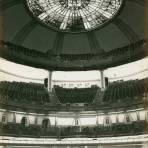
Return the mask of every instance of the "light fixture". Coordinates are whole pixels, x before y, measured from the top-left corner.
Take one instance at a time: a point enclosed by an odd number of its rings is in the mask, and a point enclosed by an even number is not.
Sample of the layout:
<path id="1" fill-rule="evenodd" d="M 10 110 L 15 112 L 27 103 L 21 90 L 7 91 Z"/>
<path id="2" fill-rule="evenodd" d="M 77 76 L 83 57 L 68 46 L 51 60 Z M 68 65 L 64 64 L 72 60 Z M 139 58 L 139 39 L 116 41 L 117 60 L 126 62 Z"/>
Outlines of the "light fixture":
<path id="1" fill-rule="evenodd" d="M 57 30 L 61 31 L 76 32 L 87 31 L 95 29 L 101 26 L 110 20 L 116 15 L 120 8 L 122 3 L 123 3 L 123 0 L 26 0 L 28 8 L 34 16 L 44 24 L 49 27 L 51 27 Z"/>

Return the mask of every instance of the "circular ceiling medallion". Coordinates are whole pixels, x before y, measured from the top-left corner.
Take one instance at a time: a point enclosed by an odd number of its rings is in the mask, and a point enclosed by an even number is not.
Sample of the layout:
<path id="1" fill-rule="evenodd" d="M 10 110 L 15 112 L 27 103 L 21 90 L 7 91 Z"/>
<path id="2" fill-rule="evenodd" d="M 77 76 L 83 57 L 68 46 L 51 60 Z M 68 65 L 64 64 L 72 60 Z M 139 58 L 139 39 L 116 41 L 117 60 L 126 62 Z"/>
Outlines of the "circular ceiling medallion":
<path id="1" fill-rule="evenodd" d="M 60 31 L 75 32 L 87 31 L 95 29 L 101 26 L 110 20 L 116 15 L 120 8 L 122 4 L 123 0 L 25 0 L 27 1 L 27 5 L 29 9 L 36 18 L 47 26 L 51 28 L 51 27 L 55 29 Z"/>

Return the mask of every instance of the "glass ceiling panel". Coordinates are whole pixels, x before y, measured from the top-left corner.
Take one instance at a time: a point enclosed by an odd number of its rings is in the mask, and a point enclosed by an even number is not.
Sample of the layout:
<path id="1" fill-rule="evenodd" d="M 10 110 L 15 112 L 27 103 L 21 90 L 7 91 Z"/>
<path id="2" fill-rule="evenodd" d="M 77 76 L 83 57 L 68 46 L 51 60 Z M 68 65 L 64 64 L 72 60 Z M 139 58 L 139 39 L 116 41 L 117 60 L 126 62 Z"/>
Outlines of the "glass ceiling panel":
<path id="1" fill-rule="evenodd" d="M 115 16 L 120 8 L 123 1 L 124 0 L 26 0 L 30 11 L 31 11 L 36 18 L 45 24 L 49 27 L 51 27 L 57 30 L 66 31 L 72 32 L 87 31 L 100 27 L 102 25 L 107 22 Z"/>

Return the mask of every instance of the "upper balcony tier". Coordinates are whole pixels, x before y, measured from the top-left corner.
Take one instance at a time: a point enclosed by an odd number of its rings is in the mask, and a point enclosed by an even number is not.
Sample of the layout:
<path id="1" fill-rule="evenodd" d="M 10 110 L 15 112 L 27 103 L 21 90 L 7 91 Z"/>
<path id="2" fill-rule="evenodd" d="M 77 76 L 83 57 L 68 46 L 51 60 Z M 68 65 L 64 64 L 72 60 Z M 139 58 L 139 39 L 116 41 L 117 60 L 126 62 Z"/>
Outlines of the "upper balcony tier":
<path id="1" fill-rule="evenodd" d="M 148 34 L 147 32 L 148 4 L 146 0 L 125 0 L 113 1 L 111 3 L 107 0 L 93 4 L 89 0 L 83 1 L 67 1 L 67 4 L 64 0 L 53 4 L 53 0 L 40 2 L 32 0 L 0 0 L 0 11 L 1 15 L 0 22 L 0 40 L 4 41 L 0 46 L 0 56 L 11 61 L 22 64 L 54 71 L 57 70 L 66 71 L 75 70 L 89 70 L 102 69 L 135 61 L 148 55 L 147 49 L 148 45 L 147 42 Z"/>
<path id="2" fill-rule="evenodd" d="M 93 86 L 89 88 L 63 88 L 59 86 L 54 87 L 52 92 L 48 92 L 47 88 L 42 84 L 31 83 L 19 82 L 10 82 L 4 81 L 0 82 L 0 100 L 1 108 L 12 108 L 19 109 L 36 110 L 40 110 L 40 112 L 49 111 L 62 111 L 75 110 L 73 111 L 92 110 L 90 111 L 97 110 L 111 109 L 122 108 L 130 108 L 138 106 L 143 107 L 146 105 L 148 95 L 147 78 L 139 80 L 120 81 L 110 83 L 104 91 L 100 91 L 102 90 L 97 86 Z"/>

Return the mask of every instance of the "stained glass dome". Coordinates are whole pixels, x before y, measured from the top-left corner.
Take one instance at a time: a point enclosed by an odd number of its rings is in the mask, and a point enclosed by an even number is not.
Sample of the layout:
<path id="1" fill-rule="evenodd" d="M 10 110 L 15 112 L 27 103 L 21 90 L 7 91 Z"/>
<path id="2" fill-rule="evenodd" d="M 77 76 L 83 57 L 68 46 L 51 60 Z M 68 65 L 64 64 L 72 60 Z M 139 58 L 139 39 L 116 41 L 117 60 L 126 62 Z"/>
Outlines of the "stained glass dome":
<path id="1" fill-rule="evenodd" d="M 95 29 L 101 26 L 110 20 L 116 15 L 120 8 L 123 1 L 124 0 L 26 0 L 28 8 L 29 8 L 34 17 L 44 24 L 49 27 L 60 31 L 75 32 L 87 31 Z"/>

